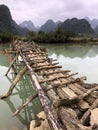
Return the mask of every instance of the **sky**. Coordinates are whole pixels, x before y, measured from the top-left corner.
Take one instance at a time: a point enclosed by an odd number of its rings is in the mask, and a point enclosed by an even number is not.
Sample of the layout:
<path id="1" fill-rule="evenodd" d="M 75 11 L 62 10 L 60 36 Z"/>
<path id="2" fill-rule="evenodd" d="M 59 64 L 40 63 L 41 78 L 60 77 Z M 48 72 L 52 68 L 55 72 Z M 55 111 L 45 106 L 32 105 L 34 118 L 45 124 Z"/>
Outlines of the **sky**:
<path id="1" fill-rule="evenodd" d="M 11 12 L 12 16 L 13 19 L 19 24 L 24 21 L 26 20 L 30 20 L 36 25 L 34 26 L 39 26 L 43 24 L 49 19 L 53 19 L 55 22 L 61 20 L 59 21 L 64 21 L 68 18 L 72 18 L 75 17 L 79 18 L 83 18 L 87 16 L 91 19 L 96 18 L 98 18 L 98 0 L 0 0 L 0 4 L 4 4 L 8 6 Z"/>

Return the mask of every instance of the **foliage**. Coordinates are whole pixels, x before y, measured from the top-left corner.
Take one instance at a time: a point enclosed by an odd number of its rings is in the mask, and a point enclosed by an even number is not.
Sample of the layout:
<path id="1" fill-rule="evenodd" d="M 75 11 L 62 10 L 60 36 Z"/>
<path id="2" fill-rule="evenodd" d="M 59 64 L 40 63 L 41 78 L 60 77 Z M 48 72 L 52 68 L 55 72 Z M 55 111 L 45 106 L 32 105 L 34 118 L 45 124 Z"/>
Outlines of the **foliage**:
<path id="1" fill-rule="evenodd" d="M 56 43 L 63 42 L 61 43 L 68 42 L 69 37 L 74 36 L 76 36 L 75 33 L 71 32 L 64 32 L 58 25 L 58 27 L 54 32 L 52 31 L 47 33 L 41 30 L 37 33 L 33 32 L 29 32 L 27 38 L 28 42 L 29 41 L 33 40 L 37 42 L 41 43 L 45 42 L 43 43 Z"/>
<path id="2" fill-rule="evenodd" d="M 11 33 L 7 32 L 2 32 L 4 33 L 0 33 L 0 42 L 4 43 L 9 42 L 12 40 L 13 36 Z"/>

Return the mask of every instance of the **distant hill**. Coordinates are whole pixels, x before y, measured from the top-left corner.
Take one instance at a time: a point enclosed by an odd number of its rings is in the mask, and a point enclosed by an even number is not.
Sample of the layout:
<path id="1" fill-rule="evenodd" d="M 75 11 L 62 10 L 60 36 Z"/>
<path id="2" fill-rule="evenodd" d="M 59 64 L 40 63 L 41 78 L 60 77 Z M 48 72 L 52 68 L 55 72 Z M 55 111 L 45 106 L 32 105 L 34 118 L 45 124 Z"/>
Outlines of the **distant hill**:
<path id="1" fill-rule="evenodd" d="M 91 21 L 89 17 L 85 17 L 84 19 L 85 19 L 90 23 L 92 28 L 95 29 L 98 25 L 98 19 L 92 19 Z"/>
<path id="2" fill-rule="evenodd" d="M 12 18 L 10 11 L 8 7 L 4 5 L 0 5 L 0 33 L 8 32 L 14 34 L 20 35 L 24 35 L 29 31 L 27 30 L 28 29 L 22 28 L 18 25 L 16 23 Z"/>
<path id="3" fill-rule="evenodd" d="M 63 22 L 60 21 L 58 21 L 55 23 L 57 27 L 59 25 Z"/>
<path id="4" fill-rule="evenodd" d="M 46 23 L 41 26 L 40 29 L 41 30 L 47 33 L 53 31 L 55 31 L 56 27 L 56 23 L 52 20 L 50 19 L 46 21 Z"/>
<path id="5" fill-rule="evenodd" d="M 95 32 L 98 36 L 98 24 L 94 29 Z"/>
<path id="6" fill-rule="evenodd" d="M 19 26 L 23 28 L 26 28 L 31 31 L 38 31 L 38 28 L 36 27 L 35 26 L 31 20 L 27 21 L 23 21 Z"/>
<path id="7" fill-rule="evenodd" d="M 84 17 L 83 19 L 87 20 L 91 25 L 91 21 L 89 17 Z"/>
<path id="8" fill-rule="evenodd" d="M 92 28 L 96 28 L 97 25 L 98 27 L 98 19 L 93 19 L 92 18 L 91 23 Z"/>
<path id="9" fill-rule="evenodd" d="M 73 19 L 67 19 L 66 21 L 62 22 L 61 26 L 60 24 L 61 29 L 65 32 L 72 32 L 78 34 L 93 34 L 94 33 L 93 29 L 92 29 L 90 24 L 89 24 L 87 20 L 83 19 L 71 18 Z"/>
<path id="10" fill-rule="evenodd" d="M 55 31 L 59 25 L 59 29 L 60 28 L 65 32 L 72 32 L 78 34 L 93 34 L 94 32 L 91 26 L 87 20 L 83 19 L 71 18 L 73 19 L 68 19 L 63 22 L 59 21 L 56 22 L 56 23 L 52 20 L 45 21 L 47 22 L 41 26 L 40 29 L 41 30 L 47 33 L 53 31 Z"/>

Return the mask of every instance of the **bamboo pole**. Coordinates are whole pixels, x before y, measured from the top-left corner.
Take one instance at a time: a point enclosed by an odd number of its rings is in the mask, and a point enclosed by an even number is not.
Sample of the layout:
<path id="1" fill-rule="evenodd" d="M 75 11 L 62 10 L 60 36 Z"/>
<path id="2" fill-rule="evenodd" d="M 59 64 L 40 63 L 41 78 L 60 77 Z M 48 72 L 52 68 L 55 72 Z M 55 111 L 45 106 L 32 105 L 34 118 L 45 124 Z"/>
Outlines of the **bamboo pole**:
<path id="1" fill-rule="evenodd" d="M 9 71 L 10 71 L 11 68 L 18 57 L 18 54 L 17 54 L 12 61 L 9 68 L 8 69 L 5 75 L 7 76 Z"/>
<path id="2" fill-rule="evenodd" d="M 55 119 L 53 114 L 49 106 L 48 101 L 46 97 L 46 95 L 41 87 L 35 74 L 33 70 L 25 59 L 25 58 L 22 54 L 21 52 L 21 55 L 30 73 L 32 81 L 36 87 L 36 90 L 38 94 L 40 102 L 41 102 L 43 108 L 47 118 L 48 122 L 50 126 L 51 130 L 63 130 L 57 120 Z"/>
<path id="3" fill-rule="evenodd" d="M 83 99 L 87 97 L 89 95 L 94 91 L 98 91 L 98 86 L 97 86 L 93 88 L 92 88 L 85 93 L 80 96 L 79 95 L 79 100 Z"/>
<path id="4" fill-rule="evenodd" d="M 1 96 L 0 95 L 0 99 L 2 99 L 6 98 L 11 95 L 12 92 L 14 88 L 17 83 L 21 78 L 27 70 L 27 69 L 26 65 L 17 75 L 11 85 L 7 93 Z"/>
<path id="5" fill-rule="evenodd" d="M 51 81 L 62 78 L 67 78 L 72 77 L 72 76 L 77 74 L 76 72 L 75 74 L 67 75 L 68 76 L 62 75 L 61 77 L 61 75 L 54 77 L 53 77 L 49 79 L 39 80 L 40 83 L 48 82 Z"/>
<path id="6" fill-rule="evenodd" d="M 13 116 L 15 116 L 26 106 L 34 99 L 38 97 L 38 94 L 34 94 L 34 95 L 29 96 L 26 102 L 19 107 L 14 113 Z"/>

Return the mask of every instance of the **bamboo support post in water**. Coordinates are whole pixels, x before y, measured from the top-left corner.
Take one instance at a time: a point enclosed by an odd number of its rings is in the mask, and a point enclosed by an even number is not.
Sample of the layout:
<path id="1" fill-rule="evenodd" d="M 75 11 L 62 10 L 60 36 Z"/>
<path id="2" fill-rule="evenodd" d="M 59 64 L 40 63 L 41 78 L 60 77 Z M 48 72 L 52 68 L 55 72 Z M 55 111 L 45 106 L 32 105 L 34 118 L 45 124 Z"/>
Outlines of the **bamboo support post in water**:
<path id="1" fill-rule="evenodd" d="M 7 76 L 9 71 L 10 71 L 10 70 L 14 63 L 17 59 L 19 55 L 18 56 L 18 53 L 12 61 L 9 68 L 8 69 L 5 75 Z"/>
<path id="2" fill-rule="evenodd" d="M 24 104 L 21 104 L 23 105 L 19 107 L 16 111 L 17 112 L 14 112 L 13 116 L 15 116 L 26 106 L 34 99 L 38 97 L 38 94 L 34 94 L 34 95 L 29 96 L 27 100 Z"/>
<path id="3" fill-rule="evenodd" d="M 24 74 L 27 70 L 27 69 L 26 65 L 17 75 L 11 85 L 7 93 L 1 96 L 0 95 L 0 99 L 2 99 L 6 98 L 11 95 L 12 92 L 15 86 Z"/>

